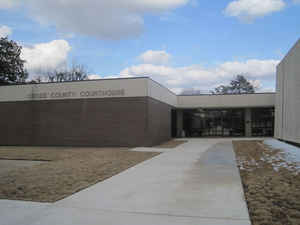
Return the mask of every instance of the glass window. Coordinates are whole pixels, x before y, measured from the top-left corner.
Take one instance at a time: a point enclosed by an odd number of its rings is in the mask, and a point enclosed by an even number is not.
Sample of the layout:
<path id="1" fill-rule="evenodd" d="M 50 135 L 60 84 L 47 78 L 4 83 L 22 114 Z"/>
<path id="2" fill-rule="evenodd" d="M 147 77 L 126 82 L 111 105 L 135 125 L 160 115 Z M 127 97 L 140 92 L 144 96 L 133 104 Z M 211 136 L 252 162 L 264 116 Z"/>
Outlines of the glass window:
<path id="1" fill-rule="evenodd" d="M 244 124 L 244 109 L 196 109 L 194 110 L 185 110 L 183 116 L 183 126 L 185 133 L 187 137 L 197 137 L 220 136 L 245 136 L 244 129 L 245 131 Z"/>
<path id="2" fill-rule="evenodd" d="M 252 109 L 251 117 L 252 131 L 252 136 L 273 136 L 274 134 L 274 108 L 254 108 L 256 109 Z"/>

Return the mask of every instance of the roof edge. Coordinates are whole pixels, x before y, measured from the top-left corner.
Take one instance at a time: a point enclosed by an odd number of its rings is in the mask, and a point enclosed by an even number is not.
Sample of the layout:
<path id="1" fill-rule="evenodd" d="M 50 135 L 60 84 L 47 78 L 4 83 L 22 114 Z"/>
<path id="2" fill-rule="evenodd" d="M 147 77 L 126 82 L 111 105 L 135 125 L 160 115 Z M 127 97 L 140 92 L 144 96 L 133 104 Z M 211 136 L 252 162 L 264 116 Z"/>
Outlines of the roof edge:
<path id="1" fill-rule="evenodd" d="M 50 82 L 32 83 L 24 83 L 14 84 L 0 85 L 0 89 L 2 87 L 19 86 L 34 85 L 54 84 L 58 84 L 71 83 L 88 82 L 104 81 L 107 80 L 118 80 L 141 79 L 150 79 L 150 78 L 146 76 L 143 76 L 139 77 L 133 77 L 115 78 L 106 78 L 100 79 L 82 80 L 69 81 L 57 82 Z"/>

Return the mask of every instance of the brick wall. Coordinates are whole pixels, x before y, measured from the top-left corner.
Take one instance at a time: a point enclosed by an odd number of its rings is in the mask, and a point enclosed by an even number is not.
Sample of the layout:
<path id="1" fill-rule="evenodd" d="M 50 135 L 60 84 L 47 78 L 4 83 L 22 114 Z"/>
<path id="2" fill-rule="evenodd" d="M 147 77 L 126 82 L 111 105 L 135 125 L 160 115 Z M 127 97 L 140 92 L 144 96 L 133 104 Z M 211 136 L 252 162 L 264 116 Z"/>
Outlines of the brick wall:
<path id="1" fill-rule="evenodd" d="M 172 107 L 166 104 L 151 98 L 148 98 L 148 106 L 147 127 L 148 125 L 147 134 L 147 145 L 151 146 L 156 145 L 157 145 L 163 142 L 171 139 L 171 111 Z"/>
<path id="2" fill-rule="evenodd" d="M 97 146 L 101 147 L 110 146 L 148 146 L 158 144 L 171 138 L 171 107 L 163 103 L 147 97 L 135 97 L 133 98 L 116 98 L 64 100 L 38 101 L 10 102 L 6 102 L 0 103 L 0 145 L 23 145 L 46 146 Z"/>

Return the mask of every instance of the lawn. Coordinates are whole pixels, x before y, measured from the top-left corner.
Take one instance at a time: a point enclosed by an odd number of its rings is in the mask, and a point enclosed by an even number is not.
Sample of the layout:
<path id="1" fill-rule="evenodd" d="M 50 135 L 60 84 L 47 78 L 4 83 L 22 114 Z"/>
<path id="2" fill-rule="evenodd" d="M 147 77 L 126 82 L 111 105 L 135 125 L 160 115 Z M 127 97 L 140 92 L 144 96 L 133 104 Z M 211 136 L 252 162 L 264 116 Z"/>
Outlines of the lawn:
<path id="1" fill-rule="evenodd" d="M 288 147 L 284 144 L 280 145 L 276 140 L 269 140 L 270 144 L 275 143 L 274 146 L 267 145 L 268 141 L 235 141 L 233 142 L 239 168 L 251 219 L 253 225 L 296 225 L 300 224 L 300 150 L 297 148 L 292 146 Z"/>
<path id="2" fill-rule="evenodd" d="M 41 202 L 54 202 L 90 186 L 113 176 L 135 165 L 160 154 L 152 152 L 137 152 L 124 148 L 79 148 L 51 147 L 0 147 L 0 162 L 2 159 L 7 171 L 0 173 L 0 199 L 4 199 L 23 200 Z M 30 166 L 16 166 L 17 164 L 24 163 L 24 160 L 29 162 L 36 161 Z M 8 168 L 7 164 L 8 160 L 12 160 L 11 168 Z"/>

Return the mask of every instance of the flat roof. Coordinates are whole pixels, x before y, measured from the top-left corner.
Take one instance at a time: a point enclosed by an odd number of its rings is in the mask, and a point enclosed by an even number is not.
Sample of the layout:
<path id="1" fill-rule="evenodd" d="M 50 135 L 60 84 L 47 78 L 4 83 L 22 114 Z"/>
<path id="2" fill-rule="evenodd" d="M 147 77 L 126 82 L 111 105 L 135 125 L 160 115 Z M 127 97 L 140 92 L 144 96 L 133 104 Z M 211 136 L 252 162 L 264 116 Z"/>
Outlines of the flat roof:
<path id="1" fill-rule="evenodd" d="M 210 96 L 223 95 L 227 95 L 225 96 L 230 95 L 252 95 L 267 94 L 276 94 L 276 92 L 257 92 L 255 93 L 232 93 L 216 94 L 200 94 L 192 95 L 194 94 L 189 95 L 185 94 L 179 94 L 176 96 Z"/>
<path id="2" fill-rule="evenodd" d="M 175 107 L 192 107 L 206 103 L 213 102 L 216 107 L 220 104 L 235 105 L 231 103 L 231 101 L 240 102 L 240 105 L 244 107 L 246 102 L 251 101 L 252 106 L 255 106 L 255 100 L 257 98 L 258 106 L 265 105 L 275 105 L 275 93 L 229 94 L 222 94 L 224 95 L 214 94 L 186 95 L 177 95 L 169 89 L 158 82 L 146 76 L 144 77 L 110 78 L 106 79 L 88 80 L 79 81 L 57 82 L 32 83 L 26 84 L 15 84 L 3 86 L 0 86 L 0 102 L 29 101 L 55 100 L 76 99 L 96 98 L 133 97 L 150 97 Z"/>

